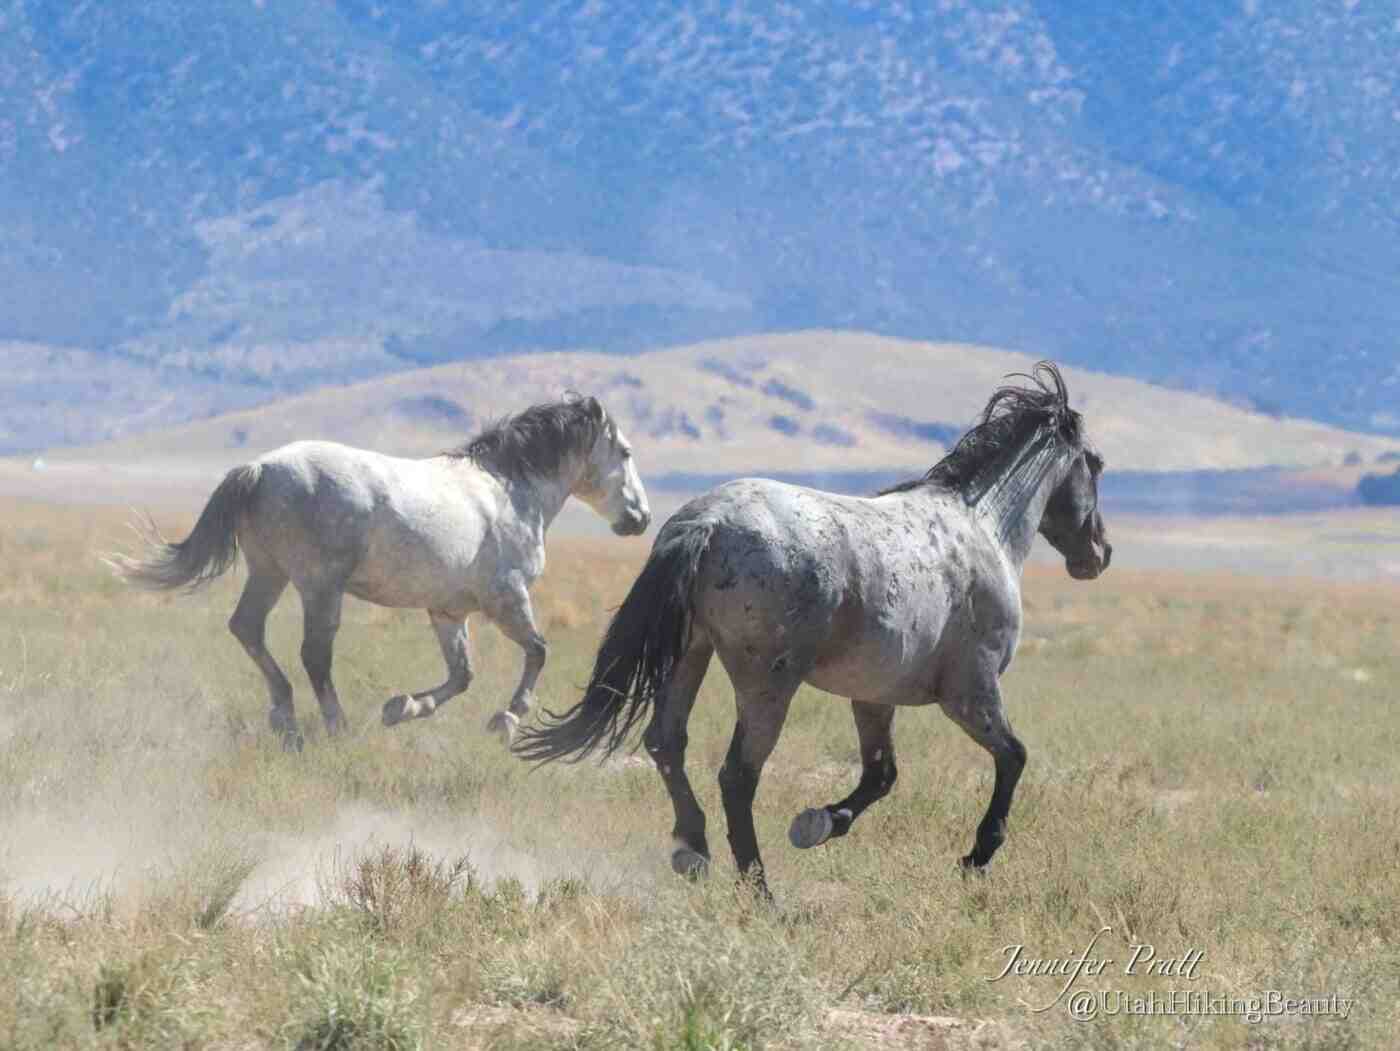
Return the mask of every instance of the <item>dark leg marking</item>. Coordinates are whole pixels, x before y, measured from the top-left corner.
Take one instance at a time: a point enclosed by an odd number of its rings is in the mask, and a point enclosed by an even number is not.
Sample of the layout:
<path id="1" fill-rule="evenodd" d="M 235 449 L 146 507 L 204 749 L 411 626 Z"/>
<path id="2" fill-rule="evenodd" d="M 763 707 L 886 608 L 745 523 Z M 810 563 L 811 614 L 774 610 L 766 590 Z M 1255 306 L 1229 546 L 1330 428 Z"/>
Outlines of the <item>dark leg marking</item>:
<path id="1" fill-rule="evenodd" d="M 1027 759 L 1026 748 L 1013 732 L 1005 713 L 994 677 L 990 684 L 943 702 L 942 708 L 970 737 L 993 756 L 995 771 L 994 787 L 987 811 L 978 826 L 972 851 L 961 859 L 963 869 L 982 869 L 1006 840 L 1007 820 L 1015 790 Z"/>
<path id="2" fill-rule="evenodd" d="M 858 734 L 863 771 L 856 789 L 844 799 L 834 804 L 805 810 L 794 819 L 789 831 L 790 842 L 798 848 L 808 848 L 847 834 L 856 818 L 872 804 L 889 793 L 898 777 L 891 732 L 895 706 L 852 701 L 852 711 Z"/>
<path id="3" fill-rule="evenodd" d="M 706 817 L 697 800 L 685 769 L 685 755 L 688 739 L 686 728 L 696 696 L 707 671 L 713 652 L 712 644 L 703 640 L 694 642 L 678 663 L 662 697 L 658 699 L 652 720 L 644 735 L 644 743 L 668 791 L 674 810 L 673 838 L 671 865 L 676 874 L 691 877 L 703 876 L 708 869 L 710 854 L 706 837 Z"/>
<path id="4" fill-rule="evenodd" d="M 751 881 L 761 897 L 770 898 L 754 828 L 752 808 L 763 766 L 777 741 L 799 679 L 781 687 L 745 693 L 736 688 L 738 717 L 728 753 L 719 774 L 719 783 L 728 826 L 728 839 L 741 877 Z"/>

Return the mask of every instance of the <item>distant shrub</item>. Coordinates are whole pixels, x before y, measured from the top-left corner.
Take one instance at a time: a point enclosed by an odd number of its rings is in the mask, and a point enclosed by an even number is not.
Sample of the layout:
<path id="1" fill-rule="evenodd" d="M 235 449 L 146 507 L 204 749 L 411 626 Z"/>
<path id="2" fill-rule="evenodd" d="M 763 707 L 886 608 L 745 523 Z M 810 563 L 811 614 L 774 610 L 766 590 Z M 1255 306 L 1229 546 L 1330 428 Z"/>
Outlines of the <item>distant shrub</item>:
<path id="1" fill-rule="evenodd" d="M 700 360 L 697 364 L 699 368 L 723 378 L 741 387 L 750 388 L 754 387 L 754 380 L 735 365 L 718 358 L 706 358 Z"/>
<path id="2" fill-rule="evenodd" d="M 1400 506 L 1400 467 L 1388 474 L 1368 474 L 1362 477 L 1357 486 L 1357 495 L 1364 504 L 1375 506 Z"/>
<path id="3" fill-rule="evenodd" d="M 791 436 L 800 433 L 801 425 L 791 417 L 782 415 L 773 415 L 769 421 L 769 426 L 780 433 Z"/>
<path id="4" fill-rule="evenodd" d="M 931 421 L 921 421 L 896 414 L 876 411 L 869 413 L 869 419 L 874 425 L 887 432 L 898 437 L 938 443 L 947 446 L 954 444 L 961 436 L 966 428 L 947 423 Z"/>
<path id="5" fill-rule="evenodd" d="M 769 378 L 761 389 L 764 394 L 781 399 L 804 411 L 809 411 L 814 408 L 814 400 L 806 393 L 776 378 Z"/>
<path id="6" fill-rule="evenodd" d="M 857 445 L 857 440 L 855 436 L 841 427 L 829 424 L 820 424 L 812 429 L 812 438 L 820 444 L 842 447 L 851 447 Z"/>
<path id="7" fill-rule="evenodd" d="M 393 404 L 392 409 L 397 415 L 460 427 L 468 427 L 471 422 L 471 414 L 458 403 L 450 399 L 435 395 L 422 395 L 398 399 Z"/>

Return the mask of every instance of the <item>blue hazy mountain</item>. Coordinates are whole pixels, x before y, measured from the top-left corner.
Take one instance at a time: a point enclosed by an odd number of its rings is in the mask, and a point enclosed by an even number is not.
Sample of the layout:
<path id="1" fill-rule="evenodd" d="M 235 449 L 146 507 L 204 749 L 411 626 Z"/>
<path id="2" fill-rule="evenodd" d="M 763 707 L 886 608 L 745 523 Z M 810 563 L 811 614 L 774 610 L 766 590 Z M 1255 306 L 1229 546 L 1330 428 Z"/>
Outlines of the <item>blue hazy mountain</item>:
<path id="1" fill-rule="evenodd" d="M 367 2 L 0 0 L 0 337 L 101 352 L 148 371 L 161 389 L 224 384 L 231 403 L 423 363 L 530 348 L 593 346 L 619 350 L 764 329 L 838 325 L 918 338 L 980 341 L 1220 395 L 1261 408 L 1397 434 L 1400 384 L 1400 13 L 1377 3 L 1243 0 L 1240 4 L 1039 0 L 827 3 L 579 0 L 553 3 Z"/>

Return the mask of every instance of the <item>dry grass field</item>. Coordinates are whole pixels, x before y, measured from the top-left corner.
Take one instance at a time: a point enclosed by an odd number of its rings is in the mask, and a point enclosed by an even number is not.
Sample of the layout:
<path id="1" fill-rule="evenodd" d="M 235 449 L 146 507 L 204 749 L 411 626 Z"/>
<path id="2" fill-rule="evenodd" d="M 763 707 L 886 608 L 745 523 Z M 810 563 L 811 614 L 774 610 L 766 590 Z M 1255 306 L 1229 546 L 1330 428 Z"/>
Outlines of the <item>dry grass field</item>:
<path id="1" fill-rule="evenodd" d="M 476 683 L 435 718 L 385 731 L 377 716 L 387 695 L 439 681 L 440 661 L 424 615 L 349 603 L 337 650 L 337 684 L 355 729 L 346 740 L 310 739 L 304 754 L 284 754 L 267 730 L 263 684 L 225 628 L 242 571 L 196 597 L 135 594 L 108 576 L 97 555 L 129 543 L 122 511 L 6 502 L 0 509 L 0 1047 L 569 1048 L 1383 1048 L 1400 1032 L 1400 593 L 1396 586 L 1132 569 L 1130 558 L 1090 585 L 1038 564 L 1027 572 L 1024 644 L 1004 683 L 1012 719 L 1031 752 L 1005 847 L 982 879 L 956 873 L 990 793 L 991 762 L 936 710 L 904 710 L 896 721 L 900 784 L 842 840 L 806 853 L 787 846 L 786 827 L 798 810 L 842 797 L 856 778 L 855 738 L 845 703 L 808 691 L 799 697 L 757 797 L 758 828 L 777 902 L 768 908 L 734 885 L 715 779 L 733 721 L 727 681 L 714 667 L 693 718 L 689 767 L 710 819 L 717 863 L 707 883 L 684 884 L 667 867 L 670 810 L 656 774 L 639 759 L 530 771 L 480 731 L 519 671 L 516 650 L 489 626 L 476 630 Z M 539 693 L 555 709 L 573 701 L 609 608 L 618 603 L 645 553 L 645 541 L 558 539 L 536 601 L 552 650 Z M 1072 1020 L 1063 976 L 1000 974 L 1012 944 L 1036 960 L 1077 959 L 1103 927 L 1090 956 L 1110 962 L 1072 982 L 1102 1010 L 1095 1020 Z M 290 596 L 272 619 L 272 647 L 295 682 L 304 726 L 315 729 L 315 708 L 296 660 L 300 612 Z M 1344 997 L 1349 1016 L 1272 1016 L 1270 990 L 1289 997 Z M 1180 975 L 1124 974 L 1139 944 L 1185 971 Z M 1263 1016 L 1205 1015 L 1206 1006 Z"/>

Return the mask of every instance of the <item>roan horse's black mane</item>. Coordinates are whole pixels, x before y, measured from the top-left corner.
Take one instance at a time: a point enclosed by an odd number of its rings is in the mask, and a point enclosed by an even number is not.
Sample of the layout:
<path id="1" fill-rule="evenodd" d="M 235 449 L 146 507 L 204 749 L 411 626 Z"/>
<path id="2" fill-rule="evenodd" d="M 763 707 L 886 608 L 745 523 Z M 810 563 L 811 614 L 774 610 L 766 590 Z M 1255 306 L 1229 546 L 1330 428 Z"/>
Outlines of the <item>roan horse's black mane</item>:
<path id="1" fill-rule="evenodd" d="M 950 452 L 921 477 L 882 490 L 879 495 L 909 491 L 926 485 L 960 492 L 970 506 L 976 504 L 998 482 L 1032 454 L 1032 447 L 1056 444 L 1063 451 L 1076 447 L 1081 439 L 1081 415 L 1069 407 L 1067 388 L 1057 367 L 1050 361 L 1040 361 L 1029 374 L 1013 373 L 1006 378 L 1027 378 L 1034 386 L 1009 385 L 998 388 L 991 396 L 978 423 L 963 435 Z"/>
<path id="2" fill-rule="evenodd" d="M 470 459 L 480 466 L 495 473 L 518 480 L 547 476 L 560 470 L 565 456 L 577 450 L 589 450 L 611 423 L 596 398 L 571 394 L 559 401 L 534 405 L 516 414 L 504 417 L 446 455 Z"/>

